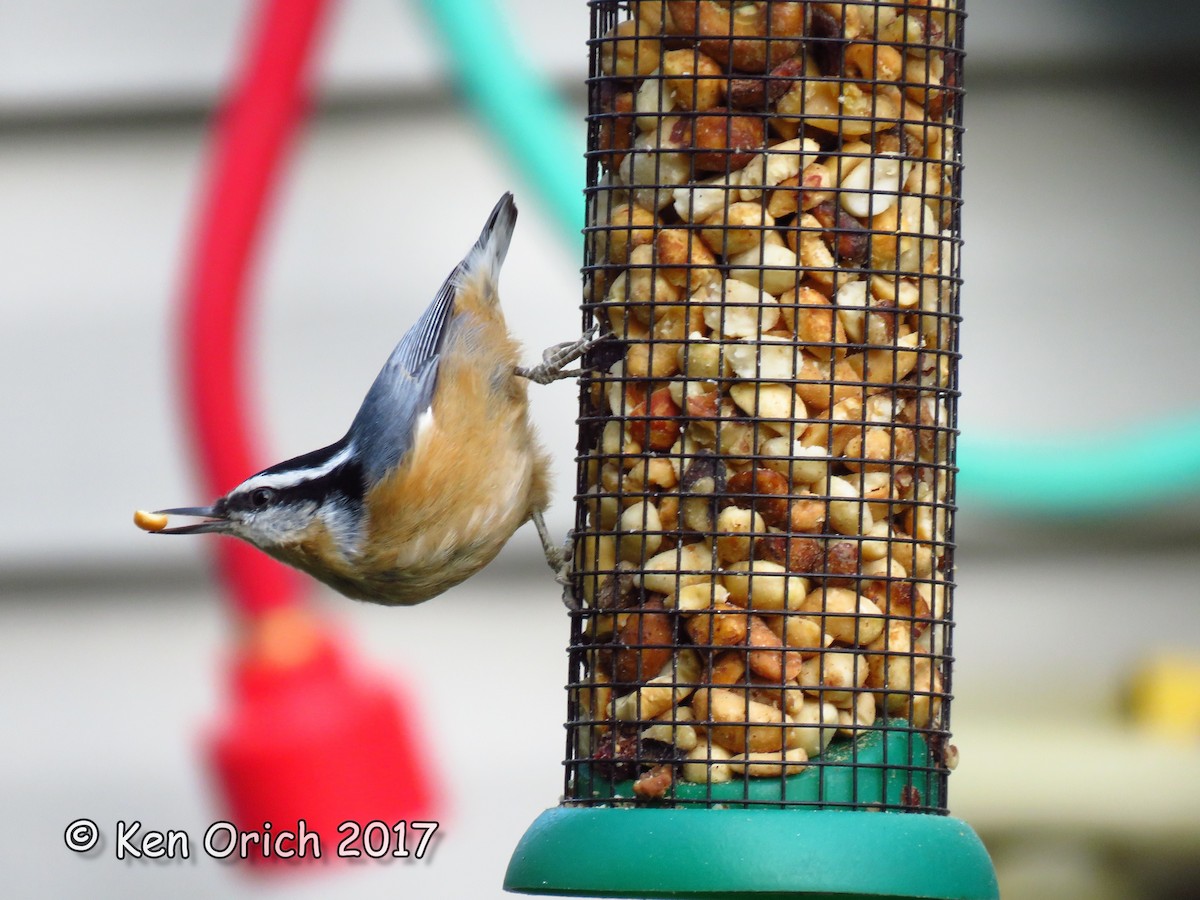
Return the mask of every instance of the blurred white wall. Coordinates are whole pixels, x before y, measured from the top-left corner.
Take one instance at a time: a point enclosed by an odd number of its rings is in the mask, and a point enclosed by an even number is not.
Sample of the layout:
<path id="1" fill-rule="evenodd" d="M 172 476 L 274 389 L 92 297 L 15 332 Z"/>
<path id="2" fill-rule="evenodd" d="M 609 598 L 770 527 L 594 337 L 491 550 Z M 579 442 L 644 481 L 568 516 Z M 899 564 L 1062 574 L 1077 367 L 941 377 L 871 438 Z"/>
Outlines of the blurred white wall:
<path id="1" fill-rule="evenodd" d="M 0 516 L 0 685 L 15 742 L 4 741 L 0 788 L 20 789 L 21 805 L 2 813 L 7 852 L 19 841 L 25 883 L 65 895 L 102 869 L 103 896 L 253 892 L 219 868 L 198 881 L 165 873 L 143 882 L 107 860 L 67 868 L 57 829 L 80 796 L 97 808 L 201 818 L 210 803 L 182 732 L 222 701 L 213 681 L 224 618 L 202 581 L 204 542 L 147 538 L 130 525 L 131 509 L 198 502 L 182 424 L 175 410 L 173 307 L 206 146 L 205 121 L 238 53 L 248 2 L 0 0 L 0 479 L 7 515 Z M 1006 430 L 1102 428 L 1197 406 L 1200 321 L 1193 262 L 1200 196 L 1195 160 L 1197 82 L 1182 54 L 1200 33 L 1195 12 L 1146 3 L 1134 14 L 1112 2 L 970 3 L 968 38 L 962 426 Z M 468 244 L 497 194 L 515 187 L 523 214 L 503 278 L 508 317 L 530 352 L 572 336 L 578 325 L 579 260 L 556 224 L 457 101 L 419 9 L 398 0 L 345 0 L 337 9 L 319 70 L 320 103 L 289 170 L 258 269 L 254 340 L 262 430 L 275 461 L 339 437 L 378 366 Z M 1038 727 L 1108 717 L 1132 664 L 1168 646 L 1194 650 L 1200 619 L 1194 575 L 1200 536 L 1192 497 L 1171 505 L 1085 522 L 1000 518 L 972 506 L 961 511 L 955 724 L 965 763 L 952 782 L 951 805 L 975 822 L 1004 824 L 993 798 L 1021 790 L 1022 709 L 1048 710 Z M 519 577 L 537 569 L 534 537 L 521 533 L 486 584 L 464 589 L 431 610 L 387 612 L 328 601 L 328 610 L 390 667 L 437 675 L 439 635 L 504 619 L 469 617 L 496 596 L 519 607 L 529 630 L 508 632 L 502 667 L 539 698 L 528 710 L 543 740 L 536 754 L 508 753 L 509 792 L 492 794 L 475 772 L 457 806 L 489 868 L 458 867 L 421 882 L 428 896 L 487 896 L 528 812 L 556 801 L 564 621 L 550 586 Z M 582 3 L 503 0 L 523 49 L 579 105 L 588 13 Z M 560 476 L 551 525 L 564 532 L 571 517 L 575 400 L 568 384 L 536 391 L 536 414 Z M 337 883 L 366 897 L 406 886 L 399 873 Z M 988 742 L 993 768 L 972 770 L 971 733 L 983 743 L 1015 734 L 1012 756 Z M 472 683 L 459 672 L 429 693 L 435 711 Z M 433 713 L 441 737 L 462 743 L 452 716 Z M 492 831 L 482 823 L 501 804 L 523 804 Z M 449 756 L 465 772 L 475 758 L 462 746 Z"/>

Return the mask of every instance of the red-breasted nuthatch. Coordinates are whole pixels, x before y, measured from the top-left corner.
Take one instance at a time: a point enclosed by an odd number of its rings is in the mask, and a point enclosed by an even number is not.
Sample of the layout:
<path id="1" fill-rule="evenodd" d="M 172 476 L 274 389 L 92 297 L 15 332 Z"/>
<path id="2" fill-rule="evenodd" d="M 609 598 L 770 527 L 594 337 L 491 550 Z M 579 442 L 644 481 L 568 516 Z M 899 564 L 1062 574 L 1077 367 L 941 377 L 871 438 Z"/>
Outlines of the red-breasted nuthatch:
<path id="1" fill-rule="evenodd" d="M 533 519 L 552 567 L 560 567 L 563 553 L 549 538 L 541 515 L 548 502 L 548 458 L 538 444 L 528 415 L 526 379 L 543 383 L 572 374 L 562 367 L 580 356 L 592 342 L 586 339 L 547 350 L 541 367 L 519 368 L 519 347 L 508 332 L 498 301 L 497 282 L 518 215 L 511 194 L 505 194 L 494 208 L 475 245 L 453 271 L 427 309 L 398 344 L 368 392 L 346 435 L 334 444 L 270 467 L 252 476 L 208 507 L 176 508 L 136 517 L 142 526 L 162 534 L 218 533 L 238 537 L 351 597 L 386 604 L 414 604 L 432 598 L 475 573 L 493 559 L 519 526 Z M 203 516 L 204 522 L 165 529 L 163 516 Z"/>

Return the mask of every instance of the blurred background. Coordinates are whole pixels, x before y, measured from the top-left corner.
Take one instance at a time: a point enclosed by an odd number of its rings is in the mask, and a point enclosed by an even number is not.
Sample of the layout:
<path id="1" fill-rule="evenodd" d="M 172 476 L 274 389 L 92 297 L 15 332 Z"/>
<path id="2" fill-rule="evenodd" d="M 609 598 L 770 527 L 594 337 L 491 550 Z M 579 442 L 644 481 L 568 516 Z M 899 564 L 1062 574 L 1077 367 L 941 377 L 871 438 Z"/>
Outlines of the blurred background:
<path id="1" fill-rule="evenodd" d="M 0 464 L 5 514 L 0 519 L 0 866 L 9 896 L 182 897 L 495 897 L 523 829 L 560 794 L 567 622 L 531 529 L 521 532 L 484 576 L 421 608 L 388 611 L 321 593 L 316 602 L 374 669 L 410 688 L 448 798 L 430 856 L 261 879 L 214 860 L 121 862 L 67 852 L 62 829 L 83 815 L 110 829 L 118 818 L 198 834 L 223 813 L 201 756 L 202 737 L 227 699 L 221 678 L 232 626 L 208 567 L 209 539 L 150 540 L 130 525 L 132 509 L 202 503 L 178 407 L 173 328 L 186 238 L 201 184 L 210 116 L 244 44 L 250 2 L 0 0 Z M 1027 436 L 1105 433 L 1196 410 L 1200 371 L 1195 245 L 1200 219 L 1194 54 L 1200 11 L 1161 0 L 1132 7 L 1102 0 L 968 4 L 962 429 Z M 1005 897 L 1191 897 L 1200 876 L 1200 704 L 1196 668 L 1200 630 L 1200 528 L 1195 495 L 1087 516 L 998 513 L 965 492 L 960 499 L 953 728 L 963 761 L 951 781 L 950 808 L 977 828 L 995 857 Z M 578 332 L 579 257 L 576 246 L 456 94 L 444 52 L 415 1 L 347 0 L 336 4 L 317 67 L 317 102 L 277 198 L 254 283 L 255 392 L 272 463 L 341 436 L 382 360 L 464 251 L 499 193 L 514 189 L 523 214 L 503 277 L 507 313 L 529 356 Z M 522 51 L 583 119 L 588 15 L 584 3 L 497 0 Z M 575 393 L 567 382 L 535 391 L 535 414 L 559 475 L 550 524 L 560 534 L 570 525 Z"/>

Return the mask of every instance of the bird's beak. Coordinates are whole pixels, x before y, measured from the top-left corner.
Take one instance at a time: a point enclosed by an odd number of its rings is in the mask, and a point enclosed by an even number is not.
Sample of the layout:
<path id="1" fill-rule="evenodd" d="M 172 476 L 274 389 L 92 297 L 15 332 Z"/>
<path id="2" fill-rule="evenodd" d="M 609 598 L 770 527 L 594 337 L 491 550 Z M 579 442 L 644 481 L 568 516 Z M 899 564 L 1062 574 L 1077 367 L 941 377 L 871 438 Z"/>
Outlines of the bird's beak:
<path id="1" fill-rule="evenodd" d="M 209 507 L 192 507 L 165 509 L 155 511 L 155 515 L 200 517 L 208 520 L 193 524 L 161 529 L 151 533 L 164 534 L 196 534 L 225 531 L 228 523 L 224 510 L 216 506 Z"/>

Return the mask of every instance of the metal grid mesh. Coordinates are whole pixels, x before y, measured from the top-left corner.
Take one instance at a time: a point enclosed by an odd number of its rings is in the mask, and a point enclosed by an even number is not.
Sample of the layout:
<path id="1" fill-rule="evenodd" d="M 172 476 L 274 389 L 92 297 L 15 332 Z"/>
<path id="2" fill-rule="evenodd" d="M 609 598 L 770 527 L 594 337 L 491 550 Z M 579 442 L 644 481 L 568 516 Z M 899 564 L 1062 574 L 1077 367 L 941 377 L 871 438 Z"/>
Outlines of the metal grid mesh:
<path id="1" fill-rule="evenodd" d="M 946 812 L 945 777 L 955 758 L 949 735 L 955 409 L 957 391 L 962 2 L 593 2 L 590 45 L 588 210 L 584 315 L 614 337 L 594 350 L 581 400 L 573 590 L 581 605 L 572 620 L 565 799 L 569 803 L 656 802 L 738 806 L 792 804 Z"/>

